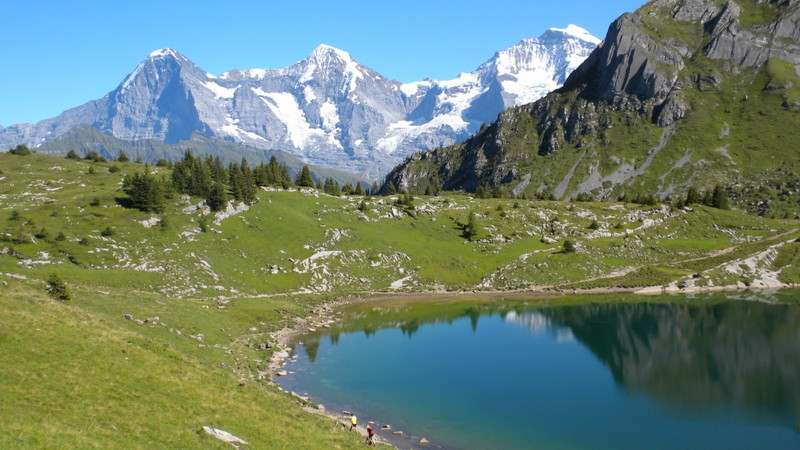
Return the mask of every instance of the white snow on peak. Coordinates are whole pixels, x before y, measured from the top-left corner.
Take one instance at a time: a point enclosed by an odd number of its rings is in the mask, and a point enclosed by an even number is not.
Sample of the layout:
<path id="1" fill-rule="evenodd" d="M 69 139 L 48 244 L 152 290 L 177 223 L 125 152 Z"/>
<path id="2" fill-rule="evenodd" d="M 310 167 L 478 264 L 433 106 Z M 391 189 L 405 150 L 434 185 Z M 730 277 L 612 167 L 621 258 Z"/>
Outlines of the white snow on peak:
<path id="1" fill-rule="evenodd" d="M 226 88 L 214 82 L 203 82 L 202 85 L 214 93 L 216 99 L 225 98 L 233 98 L 235 91 L 241 86 L 237 86 L 232 88 Z"/>
<path id="2" fill-rule="evenodd" d="M 569 24 L 566 28 L 562 29 L 556 28 L 550 28 L 549 31 L 553 31 L 562 33 L 573 36 L 582 40 L 590 42 L 596 45 L 599 45 L 601 41 L 600 39 L 594 36 L 588 31 L 574 24 Z"/>
<path id="3" fill-rule="evenodd" d="M 331 46 L 324 44 L 320 44 L 305 60 L 298 63 L 300 67 L 305 66 L 304 71 L 298 81 L 301 83 L 305 83 L 315 78 L 315 74 L 319 71 L 325 72 L 341 70 L 343 75 L 347 81 L 344 92 L 351 92 L 356 89 L 358 80 L 363 80 L 365 76 L 359 65 L 352 57 L 349 53 Z M 286 70 L 291 70 L 291 67 Z"/>
<path id="4" fill-rule="evenodd" d="M 420 90 L 427 89 L 431 88 L 434 82 L 430 80 L 424 80 L 426 81 L 407 83 L 400 85 L 400 89 L 407 97 L 411 97 L 417 94 Z"/>
<path id="5" fill-rule="evenodd" d="M 154 51 L 150 53 L 148 57 L 151 58 L 170 56 L 176 57 L 179 55 L 173 49 L 169 48 L 164 48 L 166 49 L 159 49 Z"/>
<path id="6" fill-rule="evenodd" d="M 309 58 L 326 59 L 335 58 L 345 62 L 349 61 L 353 61 L 352 56 L 347 52 L 334 47 L 330 46 L 326 44 L 321 44 L 315 48 L 309 56 Z"/>

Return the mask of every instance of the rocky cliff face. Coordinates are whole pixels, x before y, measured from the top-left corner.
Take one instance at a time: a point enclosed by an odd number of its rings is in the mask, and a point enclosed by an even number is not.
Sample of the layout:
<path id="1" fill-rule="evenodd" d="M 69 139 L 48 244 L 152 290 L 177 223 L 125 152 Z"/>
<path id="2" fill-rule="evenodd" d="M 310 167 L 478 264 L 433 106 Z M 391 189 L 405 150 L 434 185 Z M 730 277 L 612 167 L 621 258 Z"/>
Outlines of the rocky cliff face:
<path id="1" fill-rule="evenodd" d="M 254 69 L 229 71 L 217 77 L 207 73 L 176 51 L 169 49 L 154 51 L 114 90 L 103 98 L 65 112 L 60 116 L 37 123 L 16 125 L 0 130 L 0 146 L 11 147 L 21 142 L 35 148 L 81 124 L 87 124 L 120 139 L 130 140 L 153 139 L 169 143 L 189 138 L 193 132 L 224 139 L 261 149 L 286 151 L 310 163 L 341 169 L 377 178 L 414 151 L 451 145 L 477 132 L 483 122 L 492 122 L 503 109 L 533 101 L 560 86 L 570 72 L 586 58 L 600 41 L 576 26 L 561 30 L 551 29 L 538 39 L 527 39 L 497 54 L 476 70 L 449 81 L 428 80 L 405 84 L 388 79 L 360 64 L 344 51 L 322 44 L 305 59 L 283 69 L 272 70 Z"/>
<path id="2" fill-rule="evenodd" d="M 440 188 L 473 190 L 480 186 L 498 185 L 518 195 L 549 194 L 565 199 L 584 193 L 596 198 L 613 198 L 624 193 L 655 194 L 667 199 L 684 193 L 690 185 L 730 184 L 734 177 L 748 178 L 756 169 L 765 170 L 780 164 L 800 160 L 797 150 L 786 145 L 794 139 L 798 121 L 793 108 L 800 103 L 800 92 L 796 92 L 800 49 L 798 1 L 731 0 L 724 3 L 700 0 L 653 0 L 635 13 L 624 14 L 611 25 L 604 41 L 570 76 L 561 89 L 530 105 L 512 108 L 500 115 L 497 122 L 460 146 L 411 156 L 386 178 L 400 188 L 422 192 L 432 180 L 440 180 Z"/>

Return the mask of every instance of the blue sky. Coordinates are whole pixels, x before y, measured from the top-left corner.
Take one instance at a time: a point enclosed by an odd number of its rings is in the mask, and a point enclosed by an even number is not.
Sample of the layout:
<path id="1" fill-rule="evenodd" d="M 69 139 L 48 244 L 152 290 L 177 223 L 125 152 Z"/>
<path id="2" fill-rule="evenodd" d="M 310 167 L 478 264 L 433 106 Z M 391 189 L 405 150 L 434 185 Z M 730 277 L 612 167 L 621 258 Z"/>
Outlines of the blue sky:
<path id="1" fill-rule="evenodd" d="M 343 0 L 291 2 L 146 0 L 120 2 L 112 0 L 31 0 L 3 2 L 0 30 L 0 125 L 38 121 L 102 96 L 115 88 L 153 49 L 172 47 L 214 76 L 231 69 L 285 67 L 306 57 L 320 42 L 348 51 L 356 60 L 389 78 L 409 83 L 427 78 L 450 79 L 475 68 L 495 54 L 525 38 L 539 37 L 547 28 L 577 24 L 602 39 L 610 23 L 621 14 L 639 8 L 646 0 L 615 0 L 607 3 L 594 0 L 471 0 L 449 1 L 425 0 Z"/>

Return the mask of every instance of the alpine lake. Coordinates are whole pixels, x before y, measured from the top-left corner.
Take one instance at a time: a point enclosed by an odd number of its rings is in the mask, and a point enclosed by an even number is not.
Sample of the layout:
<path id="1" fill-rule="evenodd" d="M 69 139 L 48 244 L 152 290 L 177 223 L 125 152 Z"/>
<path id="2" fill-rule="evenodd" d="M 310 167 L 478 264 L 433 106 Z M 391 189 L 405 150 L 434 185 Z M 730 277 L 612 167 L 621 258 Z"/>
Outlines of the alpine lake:
<path id="1" fill-rule="evenodd" d="M 360 428 L 373 420 L 378 436 L 400 447 L 484 449 L 489 448 L 617 449 L 622 448 L 771 448 L 800 448 L 800 290 L 738 291 L 681 295 L 642 296 L 626 294 L 555 296 L 470 296 L 380 299 L 346 305 L 338 323 L 298 337 L 292 348 L 294 354 L 285 367 L 289 374 L 277 380 L 284 389 L 298 393 L 336 413 L 345 410 L 358 414 Z M 418 444 L 423 437 L 431 443 Z"/>

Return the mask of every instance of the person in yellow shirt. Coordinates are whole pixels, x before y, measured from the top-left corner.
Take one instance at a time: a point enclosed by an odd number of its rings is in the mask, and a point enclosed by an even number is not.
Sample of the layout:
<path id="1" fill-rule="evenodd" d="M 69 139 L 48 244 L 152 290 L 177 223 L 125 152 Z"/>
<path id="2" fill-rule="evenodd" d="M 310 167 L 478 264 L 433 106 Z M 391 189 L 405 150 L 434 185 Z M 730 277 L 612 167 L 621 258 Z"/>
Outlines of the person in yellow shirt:
<path id="1" fill-rule="evenodd" d="M 357 418 L 353 413 L 350 418 L 351 425 L 350 428 L 351 431 L 355 429 L 357 425 Z"/>

